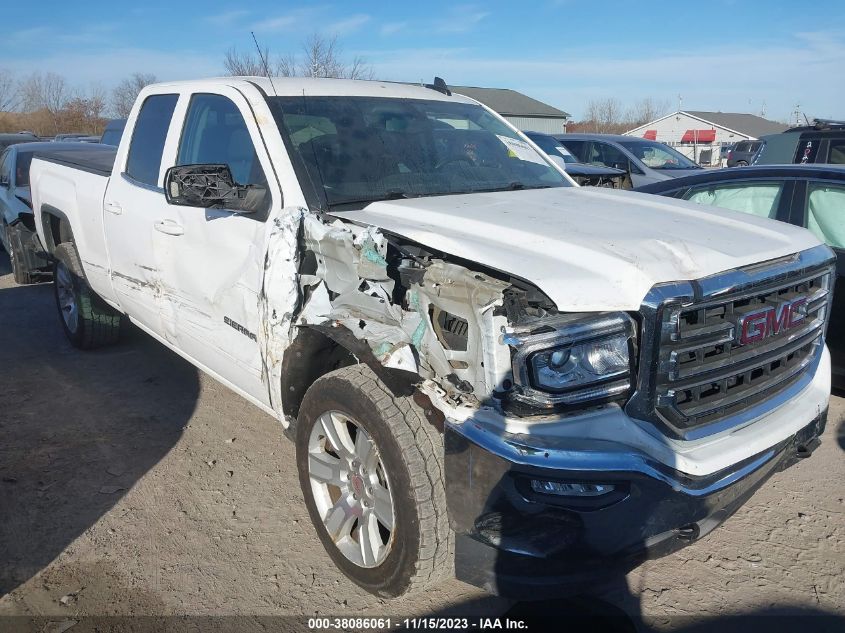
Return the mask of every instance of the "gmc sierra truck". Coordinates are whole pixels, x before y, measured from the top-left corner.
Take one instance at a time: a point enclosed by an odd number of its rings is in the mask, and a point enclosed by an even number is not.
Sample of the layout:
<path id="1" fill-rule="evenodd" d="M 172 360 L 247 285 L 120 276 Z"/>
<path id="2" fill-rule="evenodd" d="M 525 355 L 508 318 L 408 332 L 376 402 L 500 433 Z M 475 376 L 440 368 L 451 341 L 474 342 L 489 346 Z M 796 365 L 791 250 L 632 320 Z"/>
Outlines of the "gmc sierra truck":
<path id="1" fill-rule="evenodd" d="M 279 420 L 295 443 L 300 483 L 315 529 L 331 558 L 354 582 L 381 596 L 397 596 L 451 574 L 492 591 L 516 595 L 599 580 L 703 537 L 740 507 L 771 474 L 811 454 L 825 425 L 830 389 L 830 359 L 825 343 L 834 255 L 808 231 L 772 221 L 629 192 L 580 188 L 507 121 L 470 98 L 450 93 L 441 79 L 428 86 L 373 81 L 229 78 L 155 84 L 141 91 L 112 158 L 43 154 L 31 164 L 32 197 L 39 239 L 54 263 L 55 294 L 62 327 L 73 345 L 85 349 L 117 342 L 124 318 Z"/>

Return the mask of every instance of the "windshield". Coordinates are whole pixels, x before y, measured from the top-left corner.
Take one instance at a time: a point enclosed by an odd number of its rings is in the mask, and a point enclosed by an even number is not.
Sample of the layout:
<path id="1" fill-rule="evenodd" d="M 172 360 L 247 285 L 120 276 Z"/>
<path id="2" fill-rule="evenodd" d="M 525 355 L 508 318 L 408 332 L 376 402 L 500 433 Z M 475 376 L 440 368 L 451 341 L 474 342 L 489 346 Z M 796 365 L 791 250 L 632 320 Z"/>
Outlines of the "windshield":
<path id="1" fill-rule="evenodd" d="M 565 186 L 571 184 L 537 152 L 506 125 L 478 105 L 455 102 L 364 97 L 302 97 L 268 97 L 278 123 L 288 137 L 293 150 L 299 155 L 318 194 L 329 206 L 365 204 L 372 201 L 397 198 Z"/>
<path id="2" fill-rule="evenodd" d="M 700 169 L 701 167 L 677 151 L 666 145 L 658 142 L 644 141 L 620 141 L 619 143 L 647 166 L 652 169 L 661 170 L 690 169 Z"/>

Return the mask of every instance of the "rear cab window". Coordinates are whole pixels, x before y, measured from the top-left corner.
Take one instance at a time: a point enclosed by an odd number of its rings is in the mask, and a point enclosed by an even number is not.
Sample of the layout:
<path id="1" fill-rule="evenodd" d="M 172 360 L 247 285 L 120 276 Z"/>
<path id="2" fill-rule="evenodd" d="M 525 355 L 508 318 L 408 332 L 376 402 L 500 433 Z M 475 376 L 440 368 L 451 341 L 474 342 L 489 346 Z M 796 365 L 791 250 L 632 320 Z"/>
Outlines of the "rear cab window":
<path id="1" fill-rule="evenodd" d="M 162 94 L 148 96 L 142 105 L 134 126 L 125 169 L 126 175 L 139 183 L 157 187 L 163 151 L 172 117 L 178 98 L 178 94 Z"/>

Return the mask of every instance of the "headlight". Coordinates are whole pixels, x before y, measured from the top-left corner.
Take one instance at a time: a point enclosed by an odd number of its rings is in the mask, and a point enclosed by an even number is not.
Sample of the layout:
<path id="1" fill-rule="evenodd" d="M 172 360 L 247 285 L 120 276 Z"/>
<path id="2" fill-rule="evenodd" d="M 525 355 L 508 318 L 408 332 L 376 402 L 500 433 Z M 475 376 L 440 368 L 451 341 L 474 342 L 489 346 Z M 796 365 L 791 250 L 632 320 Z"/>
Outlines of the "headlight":
<path id="1" fill-rule="evenodd" d="M 632 371 L 631 351 L 635 330 L 633 322 L 629 316 L 623 313 L 593 315 L 569 315 L 549 322 L 529 333 L 515 332 L 506 337 L 507 342 L 514 347 L 514 375 L 517 383 L 516 398 L 537 405 L 576 404 L 586 401 L 622 395 L 629 390 Z"/>

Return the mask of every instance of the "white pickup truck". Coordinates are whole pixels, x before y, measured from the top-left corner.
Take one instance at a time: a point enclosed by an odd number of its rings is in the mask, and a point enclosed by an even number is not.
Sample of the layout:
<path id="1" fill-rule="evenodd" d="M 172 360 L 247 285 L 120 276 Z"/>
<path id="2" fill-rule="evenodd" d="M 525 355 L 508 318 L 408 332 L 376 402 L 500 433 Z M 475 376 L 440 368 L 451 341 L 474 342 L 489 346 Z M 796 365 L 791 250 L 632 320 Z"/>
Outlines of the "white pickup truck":
<path id="1" fill-rule="evenodd" d="M 39 238 L 54 261 L 56 298 L 63 328 L 72 343 L 83 349 L 116 342 L 124 318 L 278 419 L 296 444 L 300 484 L 317 533 L 334 562 L 355 582 L 377 595 L 396 596 L 452 573 L 491 591 L 516 595 L 617 573 L 704 536 L 736 510 L 774 472 L 811 453 L 826 422 L 831 366 L 825 344 L 833 254 L 805 229 L 728 212 L 701 212 L 692 204 L 627 192 L 579 188 L 501 117 L 469 98 L 449 93 L 441 79 L 427 87 L 375 81 L 226 78 L 152 85 L 141 91 L 113 159 L 43 155 L 31 164 L 32 195 Z"/>

